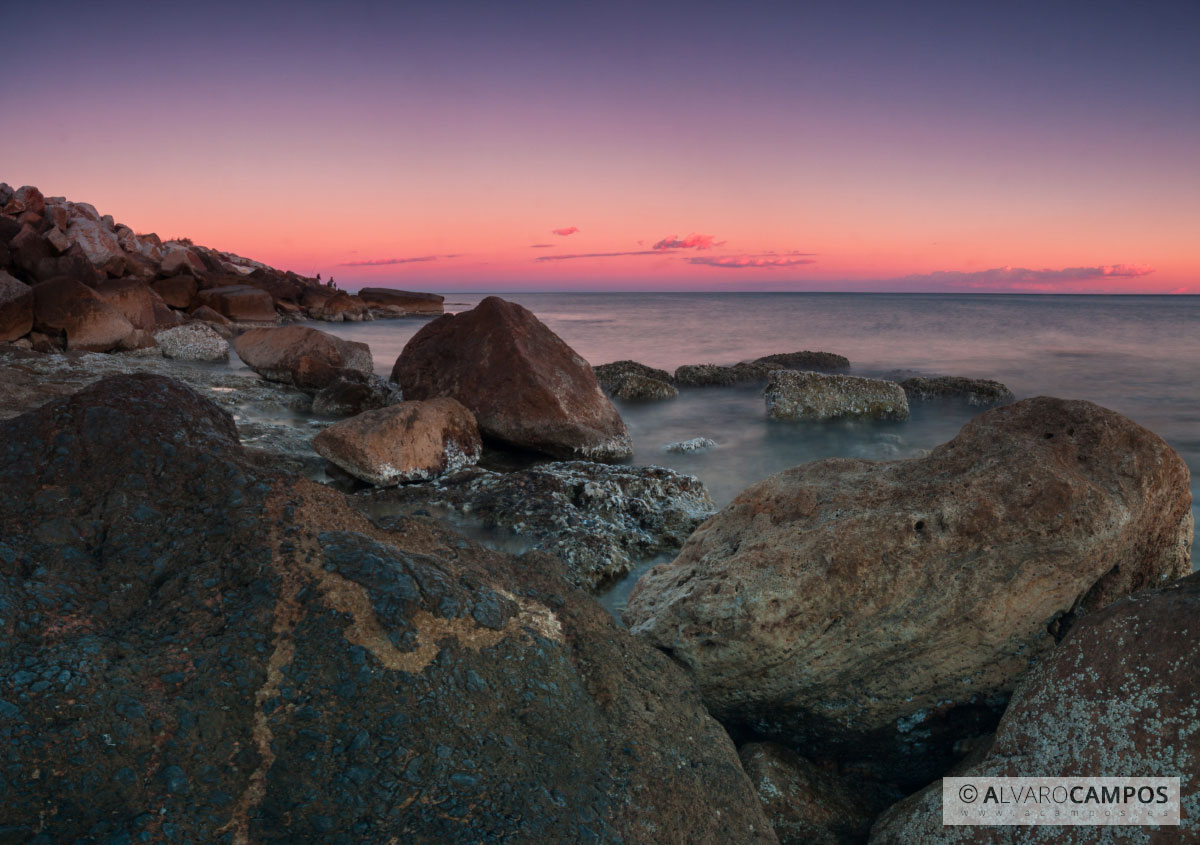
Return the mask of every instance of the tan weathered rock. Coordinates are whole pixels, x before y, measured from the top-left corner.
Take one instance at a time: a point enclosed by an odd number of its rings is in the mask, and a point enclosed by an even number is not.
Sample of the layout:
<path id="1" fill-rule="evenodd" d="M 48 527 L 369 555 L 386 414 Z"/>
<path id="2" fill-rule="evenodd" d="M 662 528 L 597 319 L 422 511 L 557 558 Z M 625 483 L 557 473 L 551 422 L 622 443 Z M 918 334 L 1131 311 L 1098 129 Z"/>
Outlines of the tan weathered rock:
<path id="1" fill-rule="evenodd" d="M 326 428 L 312 442 L 318 453 L 342 469 L 360 479 L 377 486 L 391 486 L 406 482 L 425 481 L 476 463 L 481 453 L 481 441 L 474 417 L 462 404 L 449 398 L 404 402 L 384 408 L 364 412 Z"/>
<path id="2" fill-rule="evenodd" d="M 392 379 L 400 384 L 407 399 L 427 399 L 446 395 L 457 399 L 474 413 L 482 435 L 504 443 L 561 457 L 606 461 L 622 460 L 632 455 L 632 444 L 623 420 L 600 389 L 590 365 L 524 307 L 493 296 L 483 300 L 475 309 L 456 315 L 446 315 L 427 324 L 407 344 L 393 367 Z"/>
<path id="3" fill-rule="evenodd" d="M 3 209 L 3 213 L 14 216 L 29 212 L 39 215 L 45 214 L 45 199 L 39 190 L 32 186 L 24 186 L 15 190 Z"/>
<path id="4" fill-rule="evenodd" d="M 781 369 L 770 373 L 765 394 L 768 415 L 774 419 L 818 421 L 842 418 L 888 419 L 903 420 L 909 417 L 908 401 L 904 390 L 894 382 L 860 377 Z"/>
<path id="5" fill-rule="evenodd" d="M 252 329 L 241 334 L 234 341 L 234 349 L 248 366 L 269 380 L 309 387 L 319 387 L 336 377 L 336 370 L 347 369 L 369 375 L 374 369 L 368 344 L 347 341 L 309 327 L 294 325 L 277 328 Z M 322 367 L 331 372 L 328 378 L 313 378 L 306 372 L 310 369 Z"/>
<path id="6" fill-rule="evenodd" d="M 1181 827 L 1146 828 L 1067 828 L 1086 833 L 1086 841 L 1194 842 L 1200 829 L 1200 733 L 1197 729 L 1197 703 L 1200 699 L 1200 576 L 1193 575 L 1159 590 L 1143 591 L 1082 618 L 1021 684 L 999 724 L 994 741 L 981 761 L 954 774 L 963 777 L 1146 777 L 1180 777 L 1182 790 Z M 872 845 L 906 845 L 910 843 L 1009 843 L 1014 827 L 942 827 L 941 782 L 891 807 L 872 828 Z M 1055 843 L 1063 841 L 1061 826 L 1020 827 L 1022 843 Z M 1110 840 L 1092 836 L 1096 830 L 1112 831 Z M 1132 831 L 1147 834 L 1144 839 L 1125 838 Z"/>
<path id="7" fill-rule="evenodd" d="M 1015 682 L 1077 616 L 1137 590 L 1189 572 L 1192 522 L 1188 467 L 1162 439 L 1121 415 L 1087 402 L 1037 398 L 987 412 L 970 421 L 955 438 L 923 458 L 890 462 L 834 459 L 797 466 L 751 487 L 695 532 L 674 562 L 654 568 L 636 584 L 624 615 L 631 628 L 691 668 L 714 715 L 795 747 L 811 759 L 865 760 L 883 775 L 910 782 L 939 775 L 954 759 L 954 741 L 990 730 Z"/>
<path id="8" fill-rule="evenodd" d="M 34 286 L 34 325 L 37 330 L 48 335 L 65 335 L 67 350 L 102 352 L 117 348 L 135 329 L 121 312 L 109 305 L 87 286 L 69 278 L 41 283 Z"/>

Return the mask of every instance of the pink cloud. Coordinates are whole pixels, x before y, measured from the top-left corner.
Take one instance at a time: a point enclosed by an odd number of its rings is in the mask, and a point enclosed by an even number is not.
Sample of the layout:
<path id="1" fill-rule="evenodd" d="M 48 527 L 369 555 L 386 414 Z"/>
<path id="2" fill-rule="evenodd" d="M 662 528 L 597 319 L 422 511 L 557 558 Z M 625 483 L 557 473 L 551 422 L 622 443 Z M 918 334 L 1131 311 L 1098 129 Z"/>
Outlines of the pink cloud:
<path id="1" fill-rule="evenodd" d="M 540 244 L 532 244 L 529 248 L 540 249 L 547 248 L 551 248 L 554 246 L 551 244 L 538 243 Z"/>
<path id="2" fill-rule="evenodd" d="M 653 249 L 661 251 L 667 250 L 692 248 L 699 249 L 707 249 L 716 245 L 714 235 L 690 234 L 682 240 L 673 235 L 662 239 L 653 245 Z"/>
<path id="3" fill-rule="evenodd" d="M 630 251 L 597 253 L 577 254 L 565 254 L 540 256 L 534 260 L 539 262 L 578 259 L 630 256 L 659 255 L 662 253 L 654 250 L 643 250 L 641 251 Z"/>
<path id="4" fill-rule="evenodd" d="M 994 289 L 1013 290 L 1050 291 L 1067 289 L 1078 284 L 1113 278 L 1136 278 L 1154 273 L 1154 268 L 1147 265 L 1135 264 L 1113 264 L 1084 267 L 1030 269 L 1010 266 L 979 271 L 937 271 L 926 274 L 916 274 L 893 280 L 908 285 L 914 285 L 985 290 Z"/>
<path id="5" fill-rule="evenodd" d="M 394 265 L 423 262 L 429 262 L 460 257 L 460 254 L 443 254 L 441 255 L 430 255 L 413 257 L 377 259 L 343 262 L 337 265 L 345 267 L 361 267 Z"/>
<path id="6" fill-rule="evenodd" d="M 816 263 L 814 259 L 795 254 L 796 255 L 738 255 L 706 257 L 692 257 L 687 259 L 689 263 L 714 267 L 735 269 L 744 268 L 774 268 L 789 267 Z"/>
<path id="7" fill-rule="evenodd" d="M 580 231 L 578 227 L 574 226 L 560 228 L 551 230 L 551 233 L 560 236 L 568 236 Z"/>

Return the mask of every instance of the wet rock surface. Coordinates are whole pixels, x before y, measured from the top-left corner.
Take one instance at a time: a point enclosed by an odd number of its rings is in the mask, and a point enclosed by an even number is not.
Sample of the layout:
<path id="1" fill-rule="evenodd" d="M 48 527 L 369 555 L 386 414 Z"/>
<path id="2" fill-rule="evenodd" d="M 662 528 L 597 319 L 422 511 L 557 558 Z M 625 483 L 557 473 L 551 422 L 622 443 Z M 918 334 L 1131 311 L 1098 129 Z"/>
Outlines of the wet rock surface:
<path id="1" fill-rule="evenodd" d="M 427 512 L 430 506 L 441 507 L 524 540 L 529 547 L 554 554 L 564 561 L 575 584 L 592 589 L 628 572 L 636 562 L 678 549 L 698 524 L 717 510 L 707 491 L 697 478 L 660 467 L 617 467 L 587 462 L 544 463 L 529 469 L 500 473 L 476 467 L 426 485 L 360 494 L 354 497 L 377 507 L 381 502 L 403 513 Z"/>
<path id="2" fill-rule="evenodd" d="M 621 360 L 593 367 L 593 371 L 600 386 L 606 391 L 611 392 L 616 385 L 626 376 L 633 375 L 656 380 L 670 384 L 673 379 L 672 374 L 666 371 L 648 366 L 632 360 Z"/>
<path id="3" fill-rule="evenodd" d="M 331 489 L 264 470 L 245 458 L 229 415 L 176 382 L 141 374 L 110 379 L 1 425 L 0 668 L 4 788 L 0 822 L 10 837 L 51 841 L 658 841 L 765 842 L 776 841 L 727 738 L 672 661 L 621 632 L 601 608 L 567 583 L 552 556 L 512 557 L 483 549 L 423 520 L 403 521 L 386 533 L 356 513 Z"/>
<path id="4" fill-rule="evenodd" d="M 765 395 L 768 417 L 781 420 L 814 421 L 848 418 L 887 420 L 903 420 L 909 417 L 909 406 L 904 390 L 892 382 L 855 376 L 831 375 L 805 371 L 777 370 L 770 373 Z"/>
<path id="5" fill-rule="evenodd" d="M 1013 401 L 1015 397 L 1010 389 L 999 381 L 948 376 L 935 376 L 931 377 L 911 377 L 898 382 L 910 401 L 923 401 L 952 399 L 963 401 L 972 406 L 988 407 Z"/>
<path id="6" fill-rule="evenodd" d="M 684 365 L 674 370 L 674 382 L 680 386 L 695 387 L 731 386 L 742 384 L 765 381 L 772 372 L 783 367 L 779 364 L 759 362 L 744 362 L 729 366 L 710 364 Z"/>
<path id="7" fill-rule="evenodd" d="M 665 446 L 664 450 L 671 453 L 680 454 L 690 454 L 715 448 L 719 445 L 714 441 L 708 438 L 702 437 L 697 437 L 682 441 L 671 443 Z"/>
<path id="8" fill-rule="evenodd" d="M 438 318 L 422 328 L 405 346 L 392 369 L 392 380 L 400 385 L 406 399 L 428 399 L 444 396 L 453 397 L 473 412 L 484 437 L 501 443 L 558 457 L 617 462 L 632 456 L 632 444 L 622 418 L 600 388 L 589 364 L 523 306 L 490 296 L 470 311 Z"/>
<path id="9" fill-rule="evenodd" d="M 1193 575 L 1162 589 L 1144 591 L 1083 617 L 1019 687 L 999 725 L 994 742 L 981 761 L 955 774 L 964 777 L 1106 776 L 1181 777 L 1181 828 L 1070 827 L 1080 841 L 1170 843 L 1194 840 L 1200 823 L 1200 788 L 1195 779 L 1200 766 L 1200 735 L 1195 703 L 1200 699 L 1200 576 Z M 873 826 L 871 843 L 902 845 L 912 842 L 945 843 L 998 843 L 1012 841 L 1006 828 L 941 826 L 941 783 L 936 783 L 889 809 Z M 1021 842 L 1061 842 L 1063 829 L 1052 827 L 1023 827 Z"/>
<path id="10" fill-rule="evenodd" d="M 806 370 L 833 370 L 846 369 L 850 367 L 850 362 L 848 358 L 837 354 L 825 352 L 804 350 L 799 352 L 774 354 L 755 359 L 754 364 L 776 364 L 789 369 Z"/>
<path id="11" fill-rule="evenodd" d="M 613 397 L 626 401 L 633 402 L 660 401 L 676 398 L 678 394 L 677 389 L 671 384 L 665 381 L 633 374 L 627 374 L 619 379 L 613 386 L 610 392 Z"/>
<path id="12" fill-rule="evenodd" d="M 431 400 L 403 402 L 381 409 L 366 411 L 325 428 L 314 438 L 314 447 L 319 454 L 356 478 L 381 487 L 416 481 L 426 481 L 473 465 L 478 461 L 482 446 L 475 420 L 469 411 L 454 399 L 440 398 Z"/>
<path id="13" fill-rule="evenodd" d="M 1189 573 L 1192 526 L 1188 472 L 1181 458 L 1157 436 L 1114 412 L 1087 402 L 1037 398 L 981 414 L 927 457 L 893 462 L 830 459 L 798 466 L 750 487 L 691 537 L 674 562 L 655 567 L 636 584 L 624 615 L 631 628 L 692 669 L 713 715 L 752 734 L 786 743 L 810 759 L 858 760 L 865 771 L 915 785 L 941 774 L 955 760 L 954 743 L 991 731 L 1016 682 L 1078 616 L 1138 589 Z"/>
<path id="14" fill-rule="evenodd" d="M 313 396 L 313 413 L 331 416 L 351 416 L 367 411 L 387 407 L 402 401 L 402 393 L 397 386 L 373 374 L 364 375 L 352 370 L 342 370 L 337 378 L 320 389 Z"/>

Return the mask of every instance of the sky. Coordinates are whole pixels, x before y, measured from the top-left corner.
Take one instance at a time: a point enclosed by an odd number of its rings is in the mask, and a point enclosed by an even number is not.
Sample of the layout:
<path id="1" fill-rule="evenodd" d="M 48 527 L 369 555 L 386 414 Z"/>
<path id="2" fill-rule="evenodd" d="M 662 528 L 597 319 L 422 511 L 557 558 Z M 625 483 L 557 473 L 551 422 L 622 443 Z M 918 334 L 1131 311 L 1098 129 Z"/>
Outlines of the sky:
<path id="1" fill-rule="evenodd" d="M 1200 2 L 1007 2 L 469 3 L 114 3 L 4 3 L 5 82 L 0 88 L 0 180 L 95 205 L 138 231 L 180 237 L 310 275 L 334 276 L 343 289 L 376 284 L 427 290 L 834 290 L 1200 293 Z"/>

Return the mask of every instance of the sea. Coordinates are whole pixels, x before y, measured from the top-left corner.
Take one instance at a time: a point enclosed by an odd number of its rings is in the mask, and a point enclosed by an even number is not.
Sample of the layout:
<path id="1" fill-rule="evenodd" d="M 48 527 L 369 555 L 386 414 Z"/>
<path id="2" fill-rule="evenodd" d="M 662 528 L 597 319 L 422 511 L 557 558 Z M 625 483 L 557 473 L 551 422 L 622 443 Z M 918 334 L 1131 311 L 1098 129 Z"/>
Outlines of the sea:
<path id="1" fill-rule="evenodd" d="M 1042 395 L 1089 400 L 1124 414 L 1164 438 L 1186 460 L 1192 475 L 1193 512 L 1196 516 L 1200 468 L 1200 296 L 1131 296 L 837 293 L 496 293 L 526 307 L 593 365 L 626 358 L 670 371 L 682 364 L 730 364 L 770 354 L 806 350 L 839 353 L 851 361 L 850 373 L 863 376 L 951 375 L 995 379 L 1009 386 L 1018 399 Z M 796 423 L 768 420 L 761 385 L 724 388 L 681 388 L 678 400 L 653 403 L 616 403 L 629 428 L 635 448 L 632 464 L 665 466 L 700 477 L 720 507 L 744 488 L 790 466 L 831 456 L 887 460 L 915 457 L 952 438 L 979 409 L 955 402 L 914 403 L 909 421 Z M 320 325 L 340 337 L 370 344 L 377 372 L 386 377 L 405 344 L 428 320 L 408 319 Z M 708 437 L 719 445 L 709 451 L 683 455 L 666 452 L 665 445 L 695 437 Z M 449 293 L 444 307 L 451 313 L 469 309 L 489 294 Z M 618 612 L 634 578 L 618 586 L 607 602 Z"/>

